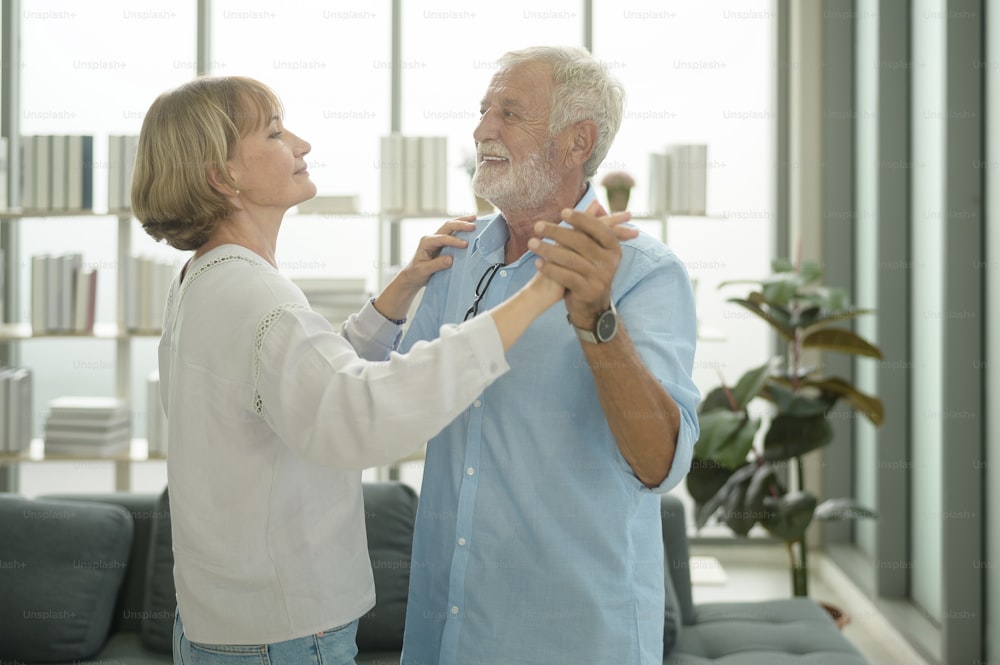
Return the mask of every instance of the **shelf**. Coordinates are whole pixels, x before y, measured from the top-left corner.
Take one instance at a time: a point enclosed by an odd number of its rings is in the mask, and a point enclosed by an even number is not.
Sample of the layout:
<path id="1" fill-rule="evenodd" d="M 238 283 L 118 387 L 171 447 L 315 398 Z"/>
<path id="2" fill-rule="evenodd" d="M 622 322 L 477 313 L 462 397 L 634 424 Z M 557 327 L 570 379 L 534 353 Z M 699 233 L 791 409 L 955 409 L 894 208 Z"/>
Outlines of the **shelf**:
<path id="1" fill-rule="evenodd" d="M 148 453 L 148 443 L 146 439 L 132 439 L 129 451 L 106 456 L 90 455 L 44 454 L 44 439 L 33 439 L 28 450 L 17 454 L 6 453 L 0 454 L 0 464 L 9 463 L 42 462 L 109 462 L 122 463 L 156 461 L 166 461 L 166 455 Z"/>
<path id="2" fill-rule="evenodd" d="M 29 217 L 33 219 L 85 217 L 116 217 L 131 216 L 131 210 L 110 211 L 78 210 L 41 210 L 19 209 L 9 209 L 0 211 L 0 220 L 15 220 Z"/>
<path id="3" fill-rule="evenodd" d="M 160 330 L 134 331 L 124 330 L 116 324 L 95 324 L 93 333 L 77 332 L 55 332 L 33 333 L 30 324 L 23 323 L 15 324 L 0 324 L 0 341 L 20 341 L 34 339 L 92 339 L 123 340 L 138 337 L 158 337 L 162 334 Z"/>

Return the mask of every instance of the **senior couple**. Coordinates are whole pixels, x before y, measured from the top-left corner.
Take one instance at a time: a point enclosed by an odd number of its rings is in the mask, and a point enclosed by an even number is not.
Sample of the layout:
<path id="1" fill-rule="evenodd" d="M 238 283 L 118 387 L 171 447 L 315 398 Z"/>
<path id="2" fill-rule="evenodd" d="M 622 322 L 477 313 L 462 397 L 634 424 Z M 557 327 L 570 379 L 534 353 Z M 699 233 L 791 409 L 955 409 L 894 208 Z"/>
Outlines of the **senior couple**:
<path id="1" fill-rule="evenodd" d="M 698 429 L 695 412 L 698 394 L 691 378 L 695 341 L 694 297 L 684 266 L 668 248 L 598 206 L 591 182 L 623 118 L 624 89 L 583 49 L 540 47 L 504 54 L 480 102 L 474 190 L 499 208 L 499 214 L 450 220 L 420 243 L 413 259 L 380 293 L 336 330 L 309 307 L 301 291 L 277 271 L 276 243 L 284 212 L 316 194 L 305 160 L 311 145 L 283 125 L 280 101 L 264 84 L 242 77 L 200 78 L 163 94 L 151 106 L 142 126 L 132 191 L 133 211 L 151 236 L 192 254 L 170 289 L 159 355 L 162 397 L 170 429 L 168 469 L 178 610 L 174 638 L 175 663 L 355 663 L 357 622 L 376 602 L 367 552 L 360 469 L 401 458 L 427 441 L 427 453 L 416 525 L 402 662 L 408 665 L 495 663 L 661 663 L 664 614 L 663 553 L 659 525 L 659 495 L 677 485 L 689 468 Z M 404 335 L 405 317 L 421 288 L 425 293 Z"/>

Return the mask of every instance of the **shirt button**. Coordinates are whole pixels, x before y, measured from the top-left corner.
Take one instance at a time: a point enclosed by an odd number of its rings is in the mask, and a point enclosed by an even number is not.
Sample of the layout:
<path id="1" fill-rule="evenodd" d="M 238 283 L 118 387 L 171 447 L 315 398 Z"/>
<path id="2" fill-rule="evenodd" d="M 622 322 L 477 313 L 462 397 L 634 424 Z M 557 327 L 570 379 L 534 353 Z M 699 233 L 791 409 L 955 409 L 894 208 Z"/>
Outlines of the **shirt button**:
<path id="1" fill-rule="evenodd" d="M 478 399 L 473 402 L 473 406 L 477 408 L 479 408 L 482 406 L 482 402 Z"/>
<path id="2" fill-rule="evenodd" d="M 452 606 L 450 611 L 452 615 L 457 615 L 459 611 L 459 608 L 456 606 Z"/>
<path id="3" fill-rule="evenodd" d="M 463 546 L 466 544 L 466 540 L 464 537 L 460 537 L 457 542 L 458 542 L 458 545 Z"/>
<path id="4" fill-rule="evenodd" d="M 475 472 L 475 471 L 473 467 L 470 467 L 466 469 L 466 474 L 469 476 L 473 476 Z"/>
<path id="5" fill-rule="evenodd" d="M 507 271 L 505 270 L 500 270 L 499 275 L 502 277 L 506 277 L 507 275 Z"/>

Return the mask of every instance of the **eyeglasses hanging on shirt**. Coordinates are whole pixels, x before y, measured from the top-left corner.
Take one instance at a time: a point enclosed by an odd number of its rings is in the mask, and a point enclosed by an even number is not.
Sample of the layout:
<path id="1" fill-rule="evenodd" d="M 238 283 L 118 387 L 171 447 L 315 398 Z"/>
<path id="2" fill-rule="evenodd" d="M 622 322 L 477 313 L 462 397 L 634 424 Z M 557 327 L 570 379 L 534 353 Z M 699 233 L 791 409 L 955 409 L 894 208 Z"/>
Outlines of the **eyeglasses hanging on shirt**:
<path id="1" fill-rule="evenodd" d="M 478 314 L 480 304 L 498 269 L 504 265 L 503 263 L 496 263 L 489 266 L 483 274 L 480 279 L 475 290 L 475 297 L 471 306 L 467 311 L 463 320 L 466 321 Z"/>

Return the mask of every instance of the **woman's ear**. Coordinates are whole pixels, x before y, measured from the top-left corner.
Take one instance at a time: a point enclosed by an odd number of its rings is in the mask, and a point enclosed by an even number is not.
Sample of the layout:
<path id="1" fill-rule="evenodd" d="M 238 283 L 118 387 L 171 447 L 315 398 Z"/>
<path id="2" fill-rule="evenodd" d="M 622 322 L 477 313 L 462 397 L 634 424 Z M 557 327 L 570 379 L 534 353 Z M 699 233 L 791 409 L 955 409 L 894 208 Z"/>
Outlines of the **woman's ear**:
<path id="1" fill-rule="evenodd" d="M 207 175 L 208 181 L 211 187 L 221 194 L 228 197 L 233 197 L 238 196 L 239 190 L 230 185 L 228 181 L 220 175 L 218 168 L 214 166 L 210 166 L 207 171 Z"/>

